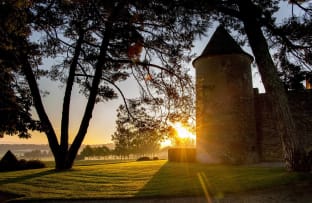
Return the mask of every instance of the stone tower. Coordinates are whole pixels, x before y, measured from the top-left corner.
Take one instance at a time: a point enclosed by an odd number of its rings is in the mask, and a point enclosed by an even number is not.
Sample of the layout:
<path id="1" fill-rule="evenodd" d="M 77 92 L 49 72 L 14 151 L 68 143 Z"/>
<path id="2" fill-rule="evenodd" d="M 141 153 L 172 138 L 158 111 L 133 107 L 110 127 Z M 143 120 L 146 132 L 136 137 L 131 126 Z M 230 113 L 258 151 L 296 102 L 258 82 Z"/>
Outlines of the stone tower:
<path id="1" fill-rule="evenodd" d="M 211 38 L 208 44 L 200 56 L 193 61 L 193 65 L 196 70 L 196 140 L 196 156 L 198 161 L 204 163 L 231 163 L 235 164 L 244 163 L 252 163 L 258 161 L 257 139 L 255 126 L 253 89 L 252 84 L 251 69 L 250 65 L 253 60 L 252 56 L 243 51 L 241 48 L 222 26 L 219 26 Z"/>

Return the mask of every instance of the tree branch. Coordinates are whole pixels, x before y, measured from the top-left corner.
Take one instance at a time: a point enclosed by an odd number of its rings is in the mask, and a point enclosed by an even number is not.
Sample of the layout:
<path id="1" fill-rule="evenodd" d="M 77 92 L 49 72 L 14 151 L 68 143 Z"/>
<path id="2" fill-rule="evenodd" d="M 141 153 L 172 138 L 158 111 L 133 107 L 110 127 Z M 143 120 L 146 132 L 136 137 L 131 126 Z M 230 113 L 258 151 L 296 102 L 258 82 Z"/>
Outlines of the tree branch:
<path id="1" fill-rule="evenodd" d="M 303 46 L 295 44 L 289 40 L 290 39 L 286 37 L 288 36 L 282 31 L 284 30 L 277 28 L 273 25 L 269 23 L 266 23 L 264 20 L 263 22 L 266 27 L 267 28 L 271 31 L 273 35 L 278 37 L 285 43 L 288 48 L 293 49 L 302 49 L 311 48 L 307 46 Z"/>
<path id="2" fill-rule="evenodd" d="M 75 75 L 75 71 L 78 63 L 80 52 L 81 54 L 81 48 L 84 36 L 84 32 L 81 30 L 80 34 L 79 32 L 79 37 L 77 41 L 73 58 L 70 66 L 65 92 L 63 102 L 63 107 L 61 125 L 61 142 L 60 146 L 63 153 L 66 154 L 66 153 L 68 149 L 68 142 L 69 134 L 68 136 L 69 119 L 70 103 L 72 90 L 74 82 Z"/>
<path id="3" fill-rule="evenodd" d="M 105 24 L 105 30 L 103 35 L 103 39 L 101 45 L 100 51 L 97 62 L 95 66 L 95 72 L 90 91 L 90 94 L 88 100 L 82 120 L 77 134 L 69 150 L 68 159 L 69 161 L 66 163 L 72 164 L 81 145 L 87 132 L 88 126 L 89 128 L 89 123 L 92 117 L 92 114 L 95 104 L 100 82 L 102 77 L 103 68 L 107 59 L 106 58 L 107 51 L 111 37 L 113 28 L 113 24 L 114 20 L 118 15 L 120 10 L 125 6 L 123 1 L 116 5 L 111 14 L 108 20 Z"/>
<path id="4" fill-rule="evenodd" d="M 122 98 L 125 105 L 127 111 L 129 115 L 133 120 L 134 118 L 129 109 L 127 102 L 127 100 L 121 89 L 113 82 L 107 78 L 103 77 L 101 79 L 107 82 L 116 88 L 117 90 L 120 94 Z M 86 73 L 83 69 L 84 74 L 75 74 L 75 76 L 77 76 L 88 77 L 93 78 L 94 76 L 86 74 Z"/>
<path id="5" fill-rule="evenodd" d="M 164 67 L 154 64 L 152 64 L 140 61 L 134 61 L 127 59 L 110 59 L 110 61 L 120 63 L 126 63 L 134 65 L 148 66 L 156 68 L 164 71 L 167 72 L 172 75 L 177 76 L 175 77 L 179 78 L 179 75 L 178 75 L 172 71 Z"/>
<path id="6" fill-rule="evenodd" d="M 290 2 L 293 4 L 294 4 L 304 11 L 310 13 L 312 13 L 312 9 L 310 8 L 303 7 L 300 3 L 297 2 L 299 1 L 293 0 Z"/>

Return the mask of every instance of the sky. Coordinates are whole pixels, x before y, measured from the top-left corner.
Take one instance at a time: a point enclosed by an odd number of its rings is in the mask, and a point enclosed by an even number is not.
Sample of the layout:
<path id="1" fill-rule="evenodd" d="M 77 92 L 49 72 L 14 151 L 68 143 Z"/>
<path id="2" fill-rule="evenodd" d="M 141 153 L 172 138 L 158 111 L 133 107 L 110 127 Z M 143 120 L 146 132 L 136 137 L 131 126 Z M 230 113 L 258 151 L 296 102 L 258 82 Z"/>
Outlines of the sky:
<path id="1" fill-rule="evenodd" d="M 87 134 L 83 143 L 86 144 L 98 144 L 111 143 L 111 136 L 115 130 L 116 110 L 122 102 L 121 98 L 96 104 L 94 109 L 93 114 Z M 39 82 L 40 89 L 43 90 L 48 91 L 50 94 L 43 98 L 44 105 L 57 134 L 58 135 L 60 131 L 60 126 L 64 88 L 62 88 L 60 83 L 46 79 L 41 79 Z M 79 94 L 78 88 L 76 87 L 73 92 L 71 103 L 70 116 L 70 137 L 72 138 L 76 133 L 82 117 L 86 103 L 86 98 Z M 48 144 L 47 138 L 43 133 L 33 132 L 32 134 L 32 138 L 28 139 L 21 139 L 16 136 L 10 136 L 6 135 L 0 139 L 0 144 Z M 211 28 L 205 37 L 202 37 L 194 42 L 194 47 L 193 51 L 198 56 L 199 56 L 209 40 L 215 29 L 216 28 Z M 128 98 L 134 97 L 138 92 L 138 88 L 134 81 L 129 81 L 120 83 L 120 88 Z M 252 71 L 254 87 L 258 87 L 261 93 L 264 91 L 263 87 L 259 78 L 256 68 L 252 67 Z M 291 6 L 287 4 L 284 4 L 279 15 L 282 16 L 291 13 Z M 195 77 L 195 71 L 190 62 L 190 74 Z M 251 54 L 249 47 L 242 47 L 245 51 Z M 33 111 L 34 116 L 36 117 L 35 111 Z"/>

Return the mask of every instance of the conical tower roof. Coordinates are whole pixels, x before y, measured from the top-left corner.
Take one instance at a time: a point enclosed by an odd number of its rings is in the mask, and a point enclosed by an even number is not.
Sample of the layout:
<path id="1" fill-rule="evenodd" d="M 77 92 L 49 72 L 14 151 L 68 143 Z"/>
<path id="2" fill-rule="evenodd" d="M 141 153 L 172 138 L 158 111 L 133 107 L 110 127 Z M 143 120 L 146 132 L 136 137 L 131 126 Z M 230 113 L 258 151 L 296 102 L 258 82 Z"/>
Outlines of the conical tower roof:
<path id="1" fill-rule="evenodd" d="M 196 58 L 193 62 L 193 65 L 196 60 L 197 60 L 202 57 L 215 55 L 234 54 L 244 54 L 248 56 L 253 60 L 253 57 L 244 51 L 242 49 L 237 43 L 226 30 L 225 30 L 223 26 L 219 26 L 214 33 L 200 56 Z"/>

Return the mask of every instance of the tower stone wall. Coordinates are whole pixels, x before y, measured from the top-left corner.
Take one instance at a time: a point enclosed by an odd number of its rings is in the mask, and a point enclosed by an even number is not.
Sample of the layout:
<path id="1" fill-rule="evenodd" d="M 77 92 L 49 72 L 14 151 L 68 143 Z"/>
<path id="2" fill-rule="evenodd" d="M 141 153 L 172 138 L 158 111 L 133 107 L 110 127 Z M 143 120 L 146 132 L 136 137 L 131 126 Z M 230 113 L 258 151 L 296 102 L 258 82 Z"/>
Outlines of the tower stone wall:
<path id="1" fill-rule="evenodd" d="M 258 160 L 257 140 L 254 115 L 254 107 L 252 81 L 250 66 L 252 59 L 249 55 L 242 51 L 231 37 L 222 28 L 218 28 L 201 56 L 192 63 L 196 69 L 196 132 L 197 138 L 196 142 L 197 154 L 197 160 L 206 163 L 252 163 Z M 216 41 L 221 35 L 228 42 L 224 48 L 219 47 L 215 48 Z"/>

